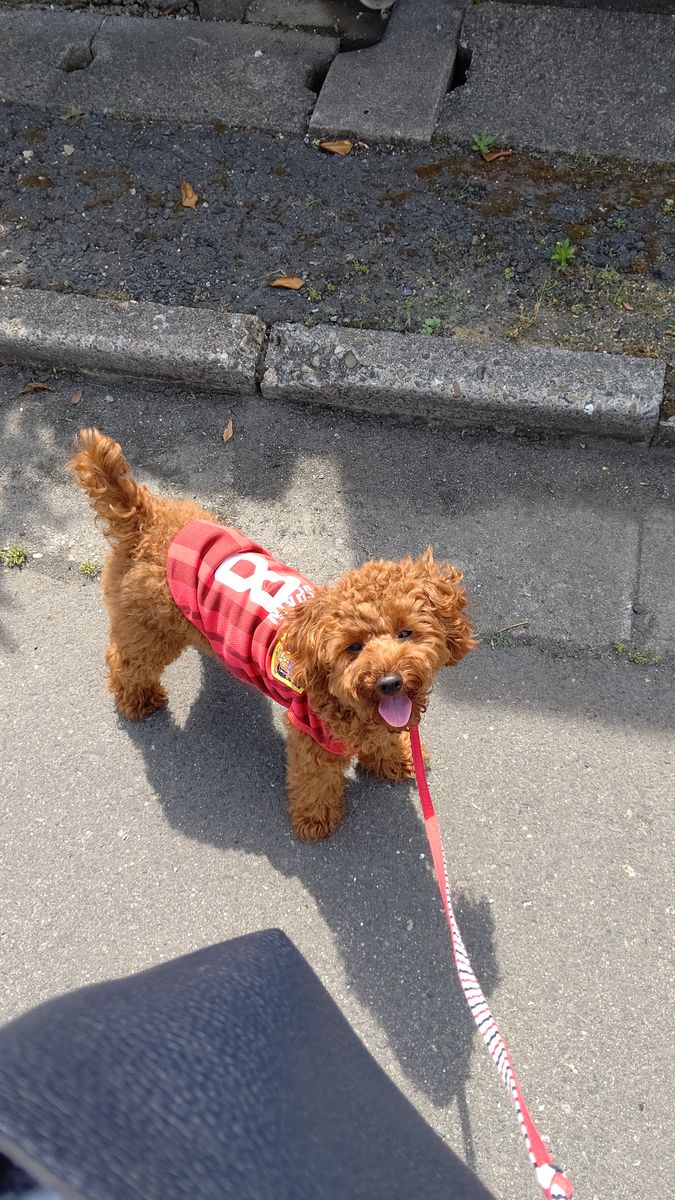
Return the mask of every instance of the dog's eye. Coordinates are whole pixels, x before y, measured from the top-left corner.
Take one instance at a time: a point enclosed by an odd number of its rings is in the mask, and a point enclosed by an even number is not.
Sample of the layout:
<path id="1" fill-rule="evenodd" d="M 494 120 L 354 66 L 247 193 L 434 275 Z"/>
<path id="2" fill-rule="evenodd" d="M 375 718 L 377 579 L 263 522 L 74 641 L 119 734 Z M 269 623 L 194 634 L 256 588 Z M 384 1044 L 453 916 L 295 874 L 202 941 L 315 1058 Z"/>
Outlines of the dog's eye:
<path id="1" fill-rule="evenodd" d="M 412 630 L 402 630 L 397 635 L 399 640 L 404 640 L 409 639 L 412 635 Z"/>
<path id="2" fill-rule="evenodd" d="M 363 643 L 359 642 L 354 642 L 347 647 L 347 652 L 354 654 L 358 654 L 363 648 Z"/>

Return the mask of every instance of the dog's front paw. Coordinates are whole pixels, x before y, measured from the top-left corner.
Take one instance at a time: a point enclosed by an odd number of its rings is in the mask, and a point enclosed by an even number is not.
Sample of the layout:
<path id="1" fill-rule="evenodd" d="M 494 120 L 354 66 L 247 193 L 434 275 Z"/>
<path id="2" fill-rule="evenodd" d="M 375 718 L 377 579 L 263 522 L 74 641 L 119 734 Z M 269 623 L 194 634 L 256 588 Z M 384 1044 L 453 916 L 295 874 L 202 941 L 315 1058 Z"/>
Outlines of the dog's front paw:
<path id="1" fill-rule="evenodd" d="M 397 756 L 391 756 L 368 754 L 359 754 L 359 762 L 363 769 L 383 779 L 395 782 L 399 782 L 413 778 L 414 774 L 412 757 L 403 755 Z"/>
<path id="2" fill-rule="evenodd" d="M 297 837 L 306 841 L 316 842 L 327 838 L 339 828 L 345 817 L 344 786 L 344 771 L 348 761 L 348 756 L 337 756 L 328 752 L 303 731 L 299 730 L 289 722 L 287 750 L 288 754 L 287 771 L 289 815 L 293 830 Z"/>
<path id="3" fill-rule="evenodd" d="M 289 812 L 293 832 L 301 840 L 312 842 L 317 842 L 325 839 L 332 835 L 340 826 L 343 822 L 345 814 L 344 806 L 314 804 L 298 808 L 291 804 Z"/>
<path id="4" fill-rule="evenodd" d="M 149 716 L 154 712 L 165 707 L 169 701 L 166 691 L 160 684 L 145 687 L 139 687 L 116 692 L 115 696 L 117 707 L 122 716 L 130 720 L 141 720 Z"/>
<path id="5" fill-rule="evenodd" d="M 414 778 L 414 769 L 408 733 L 403 733 L 398 735 L 387 735 L 386 740 L 378 740 L 378 742 L 359 754 L 359 764 L 367 771 L 389 781 L 400 782 Z M 429 761 L 426 748 L 423 748 L 425 761 Z"/>

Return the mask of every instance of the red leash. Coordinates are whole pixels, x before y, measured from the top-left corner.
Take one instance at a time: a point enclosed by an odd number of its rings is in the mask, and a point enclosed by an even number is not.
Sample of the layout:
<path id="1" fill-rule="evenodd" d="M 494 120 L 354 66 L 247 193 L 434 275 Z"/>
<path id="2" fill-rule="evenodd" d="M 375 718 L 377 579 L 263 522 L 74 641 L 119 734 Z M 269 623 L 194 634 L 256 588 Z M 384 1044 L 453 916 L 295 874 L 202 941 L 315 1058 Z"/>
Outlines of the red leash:
<path id="1" fill-rule="evenodd" d="M 572 1186 L 562 1171 L 552 1163 L 550 1154 L 538 1131 L 526 1105 L 508 1048 L 498 1028 L 473 970 L 461 937 L 451 900 L 445 858 L 438 824 L 427 782 L 418 728 L 414 727 L 409 730 L 416 781 L 436 878 L 443 902 L 450 932 L 455 963 L 462 990 L 475 1022 L 503 1082 L 513 1101 L 520 1130 L 524 1138 L 530 1160 L 534 1167 L 537 1181 L 547 1200 L 568 1200 L 573 1194 Z"/>

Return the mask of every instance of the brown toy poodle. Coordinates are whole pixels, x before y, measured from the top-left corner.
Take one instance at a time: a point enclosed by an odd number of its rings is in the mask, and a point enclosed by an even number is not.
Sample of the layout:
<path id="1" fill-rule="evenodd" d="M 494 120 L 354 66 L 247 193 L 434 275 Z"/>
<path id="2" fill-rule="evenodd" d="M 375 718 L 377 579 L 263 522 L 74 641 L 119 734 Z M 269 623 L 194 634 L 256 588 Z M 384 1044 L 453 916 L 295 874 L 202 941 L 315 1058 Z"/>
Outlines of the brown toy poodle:
<path id="1" fill-rule="evenodd" d="M 413 773 L 407 728 L 418 723 L 426 707 L 436 671 L 459 662 L 476 644 L 467 616 L 461 571 L 435 562 L 430 548 L 419 560 L 373 561 L 347 573 L 330 587 L 316 587 L 235 529 L 221 526 L 194 501 L 159 498 L 134 480 L 118 443 L 94 429 L 80 431 L 71 465 L 78 484 L 87 492 L 112 548 L 101 577 L 111 626 L 107 652 L 108 684 L 124 717 L 140 720 L 168 702 L 160 681 L 163 670 L 189 645 L 216 655 L 236 675 L 281 703 L 287 710 L 287 774 L 290 820 L 297 836 L 314 842 L 333 834 L 344 818 L 344 772 L 354 755 L 364 768 L 388 780 L 408 779 Z"/>

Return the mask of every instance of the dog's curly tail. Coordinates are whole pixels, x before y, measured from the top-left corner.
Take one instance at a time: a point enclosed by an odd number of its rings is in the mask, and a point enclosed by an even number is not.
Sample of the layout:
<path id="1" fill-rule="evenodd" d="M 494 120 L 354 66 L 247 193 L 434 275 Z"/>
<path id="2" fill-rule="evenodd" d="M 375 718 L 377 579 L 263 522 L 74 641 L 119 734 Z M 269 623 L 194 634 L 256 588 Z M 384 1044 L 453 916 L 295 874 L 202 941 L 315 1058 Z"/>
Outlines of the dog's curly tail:
<path id="1" fill-rule="evenodd" d="M 70 460 L 70 467 L 79 486 L 89 495 L 91 504 L 99 520 L 104 524 L 106 537 L 115 544 L 126 544 L 130 546 L 137 541 L 150 513 L 151 497 L 147 488 L 137 483 L 131 475 L 129 466 L 118 443 L 95 428 L 81 429 L 75 440 L 76 452 Z"/>

